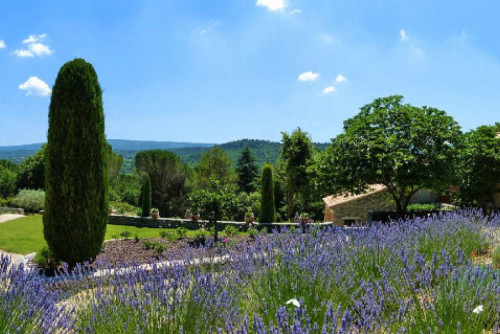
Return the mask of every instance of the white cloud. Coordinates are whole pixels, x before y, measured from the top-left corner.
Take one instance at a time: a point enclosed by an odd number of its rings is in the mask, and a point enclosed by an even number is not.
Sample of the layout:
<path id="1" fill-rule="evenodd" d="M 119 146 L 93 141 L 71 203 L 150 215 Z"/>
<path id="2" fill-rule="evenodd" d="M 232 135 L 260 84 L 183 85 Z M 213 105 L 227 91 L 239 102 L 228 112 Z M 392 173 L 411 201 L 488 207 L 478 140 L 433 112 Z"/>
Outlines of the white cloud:
<path id="1" fill-rule="evenodd" d="M 34 44 L 30 44 L 29 47 L 30 51 L 34 53 L 36 55 L 41 56 L 45 55 L 49 55 L 53 53 L 53 49 L 52 51 L 49 46 L 41 43 L 32 43 Z"/>
<path id="2" fill-rule="evenodd" d="M 335 80 L 335 81 L 339 83 L 348 81 L 348 79 L 344 76 L 342 74 L 338 74 Z"/>
<path id="3" fill-rule="evenodd" d="M 328 94 L 332 93 L 336 91 L 336 88 L 333 86 L 328 86 L 330 87 L 326 87 L 323 91 L 324 94 Z"/>
<path id="4" fill-rule="evenodd" d="M 6 45 L 4 41 L 2 40 L 0 40 L 0 49 L 6 48 Z"/>
<path id="5" fill-rule="evenodd" d="M 285 0 L 257 0 L 256 2 L 256 6 L 265 7 L 269 10 L 273 11 L 282 10 L 286 7 L 286 3 Z"/>
<path id="6" fill-rule="evenodd" d="M 290 12 L 291 15 L 300 14 L 302 11 L 299 9 L 295 9 Z"/>
<path id="7" fill-rule="evenodd" d="M 20 50 L 15 50 L 14 53 L 16 55 L 19 57 L 25 58 L 28 57 L 34 57 L 34 55 L 31 51 L 27 50 L 19 49 Z"/>
<path id="8" fill-rule="evenodd" d="M 44 32 L 43 34 L 37 35 L 30 35 L 27 39 L 23 40 L 22 44 L 30 44 L 34 43 L 39 42 L 46 38 L 47 35 Z"/>
<path id="9" fill-rule="evenodd" d="M 23 44 L 27 44 L 27 49 L 19 49 L 14 51 L 14 54 L 20 57 L 30 57 L 50 55 L 55 52 L 47 45 L 40 42 L 45 39 L 47 35 L 45 33 L 38 35 L 31 35 L 26 39 L 22 41 Z"/>
<path id="10" fill-rule="evenodd" d="M 47 96 L 51 94 L 51 90 L 47 84 L 42 80 L 35 76 L 32 76 L 25 82 L 19 85 L 18 88 L 21 90 L 25 90 L 27 96 Z"/>
<path id="11" fill-rule="evenodd" d="M 313 72 L 310 71 L 302 73 L 298 76 L 298 80 L 301 81 L 314 81 L 319 78 L 320 74 L 316 72 Z"/>
<path id="12" fill-rule="evenodd" d="M 400 36 L 400 39 L 403 41 L 408 39 L 408 35 L 407 35 L 406 31 L 401 29 L 399 32 Z"/>

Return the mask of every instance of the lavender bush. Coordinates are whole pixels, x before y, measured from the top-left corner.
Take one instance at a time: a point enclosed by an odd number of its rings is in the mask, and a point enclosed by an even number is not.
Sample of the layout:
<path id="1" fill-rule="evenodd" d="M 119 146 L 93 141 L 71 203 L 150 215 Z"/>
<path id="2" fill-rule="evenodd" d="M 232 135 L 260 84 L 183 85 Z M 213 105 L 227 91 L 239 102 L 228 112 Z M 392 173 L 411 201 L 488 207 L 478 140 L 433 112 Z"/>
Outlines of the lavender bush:
<path id="1" fill-rule="evenodd" d="M 18 306 L 0 301 L 0 315 L 9 321 L 9 331 L 14 332 L 19 324 L 27 325 L 20 332 L 49 332 L 55 328 L 70 333 L 295 333 L 472 333 L 497 332 L 500 319 L 500 272 L 490 266 L 476 266 L 471 261 L 473 254 L 481 254 L 496 245 L 496 232 L 500 225 L 500 216 L 486 217 L 477 211 L 464 211 L 385 225 L 377 224 L 364 228 L 319 230 L 313 226 L 306 234 L 299 230 L 260 235 L 250 244 L 200 251 L 211 260 L 199 264 L 199 249 L 186 252 L 184 261 L 172 262 L 168 265 L 135 266 L 131 268 L 96 272 L 84 267 L 71 275 L 65 274 L 57 278 L 57 284 L 24 274 L 22 269 L 2 269 L 0 291 L 11 291 Z"/>

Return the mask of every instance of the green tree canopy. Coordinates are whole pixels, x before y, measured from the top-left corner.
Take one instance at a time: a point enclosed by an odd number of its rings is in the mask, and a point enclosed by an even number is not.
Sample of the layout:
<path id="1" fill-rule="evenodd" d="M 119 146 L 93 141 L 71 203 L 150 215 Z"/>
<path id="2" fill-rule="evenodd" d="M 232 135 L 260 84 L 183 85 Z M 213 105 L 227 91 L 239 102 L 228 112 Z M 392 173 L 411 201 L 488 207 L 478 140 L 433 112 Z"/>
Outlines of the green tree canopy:
<path id="1" fill-rule="evenodd" d="M 481 126 L 476 129 L 469 132 L 464 135 L 464 147 L 461 153 L 461 163 L 460 167 L 461 175 L 461 185 L 460 194 L 463 206 L 480 206 L 485 208 L 487 202 L 494 203 L 494 195 L 496 190 L 496 186 L 500 181 L 500 122 L 490 126 Z"/>
<path id="2" fill-rule="evenodd" d="M 189 173 L 189 168 L 184 164 L 180 162 L 179 157 L 170 151 L 162 150 L 149 150 L 137 152 L 135 165 L 138 170 L 147 173 L 151 179 L 152 197 L 152 205 L 160 210 L 161 216 L 183 215 L 185 208 L 185 204 L 186 194 L 188 190 L 186 181 Z"/>
<path id="3" fill-rule="evenodd" d="M 18 189 L 45 189 L 45 167 L 46 149 L 46 145 L 43 145 L 42 148 L 33 155 L 30 155 L 21 165 L 19 173 L 17 179 L 16 183 Z"/>
<path id="4" fill-rule="evenodd" d="M 247 145 L 246 145 L 241 152 L 237 163 L 236 172 L 238 176 L 238 186 L 240 190 L 248 194 L 256 190 L 256 186 L 255 184 L 258 177 L 258 168 L 256 164 L 256 159 Z"/>
<path id="5" fill-rule="evenodd" d="M 226 151 L 216 146 L 212 148 L 205 153 L 204 153 L 199 164 L 195 167 L 196 175 L 196 188 L 217 191 L 221 189 L 228 192 L 233 192 L 235 189 L 235 176 L 234 171 L 231 170 L 231 161 Z"/>
<path id="6" fill-rule="evenodd" d="M 123 164 L 124 160 L 123 156 L 118 154 L 114 152 L 112 147 L 108 142 L 107 144 L 106 151 L 107 155 L 108 165 L 108 172 L 109 180 L 111 181 L 115 179 L 119 174 L 121 168 Z"/>
<path id="7" fill-rule="evenodd" d="M 16 183 L 17 173 L 16 175 L 17 166 L 11 162 L 6 160 L 0 160 L 0 197 L 6 198 L 14 195 L 16 190 Z"/>
<path id="8" fill-rule="evenodd" d="M 329 148 L 323 153 L 316 156 L 313 171 L 317 185 L 323 194 L 345 192 L 362 193 L 369 184 L 384 184 L 395 202 L 398 211 L 404 213 L 412 195 L 421 188 L 443 190 L 452 184 L 456 178 L 457 160 L 462 137 L 459 125 L 443 111 L 428 107 L 416 107 L 402 103 L 403 96 L 396 95 L 377 99 L 372 103 L 363 106 L 359 114 L 344 122 L 344 132 L 335 138 Z"/>
<path id="9" fill-rule="evenodd" d="M 284 174 L 279 174 L 287 199 L 287 214 L 289 218 L 293 217 L 295 208 L 295 196 L 298 193 L 307 200 L 310 196 L 309 177 L 307 170 L 311 163 L 311 158 L 314 151 L 314 147 L 308 133 L 303 131 L 299 127 L 290 134 L 282 131 L 282 141 L 283 145 L 279 156 L 284 168 Z"/>

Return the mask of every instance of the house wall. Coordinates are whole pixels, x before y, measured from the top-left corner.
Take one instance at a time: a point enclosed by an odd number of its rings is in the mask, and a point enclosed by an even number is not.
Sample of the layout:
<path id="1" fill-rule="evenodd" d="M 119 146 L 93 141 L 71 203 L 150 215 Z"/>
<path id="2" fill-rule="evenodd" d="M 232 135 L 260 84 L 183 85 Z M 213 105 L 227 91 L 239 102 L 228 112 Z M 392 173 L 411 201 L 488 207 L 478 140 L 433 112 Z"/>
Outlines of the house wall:
<path id="1" fill-rule="evenodd" d="M 385 191 L 367 195 L 358 199 L 341 204 L 333 208 L 327 208 L 325 214 L 325 219 L 330 210 L 331 220 L 324 220 L 327 221 L 333 221 L 335 225 L 344 225 L 344 220 L 354 220 L 357 222 L 366 222 L 368 219 L 368 213 L 375 211 L 393 211 L 396 209 L 395 205 L 388 196 L 388 195 Z"/>

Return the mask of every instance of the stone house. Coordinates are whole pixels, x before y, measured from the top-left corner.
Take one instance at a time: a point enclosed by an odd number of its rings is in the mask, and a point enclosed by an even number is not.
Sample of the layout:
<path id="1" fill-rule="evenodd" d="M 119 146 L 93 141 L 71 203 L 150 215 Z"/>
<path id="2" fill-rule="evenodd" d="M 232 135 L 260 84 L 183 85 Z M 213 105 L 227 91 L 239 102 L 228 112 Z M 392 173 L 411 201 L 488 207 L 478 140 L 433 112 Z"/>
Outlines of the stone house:
<path id="1" fill-rule="evenodd" d="M 324 222 L 332 222 L 336 225 L 348 225 L 361 223 L 369 220 L 369 214 L 376 211 L 396 211 L 396 206 L 387 191 L 387 187 L 382 184 L 375 184 L 369 186 L 368 190 L 362 194 L 346 194 L 334 195 L 323 198 L 325 205 L 325 211 Z M 427 190 L 423 189 L 413 195 L 410 203 L 429 203 L 439 201 L 439 197 L 435 194 Z"/>

